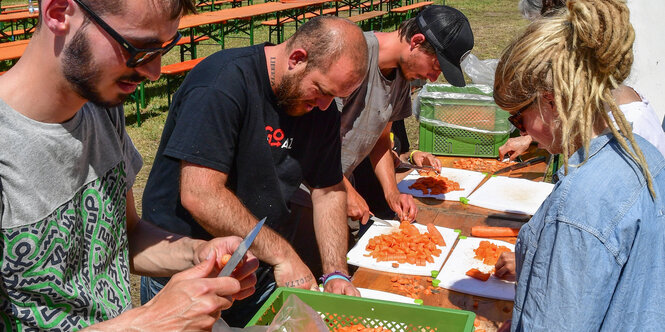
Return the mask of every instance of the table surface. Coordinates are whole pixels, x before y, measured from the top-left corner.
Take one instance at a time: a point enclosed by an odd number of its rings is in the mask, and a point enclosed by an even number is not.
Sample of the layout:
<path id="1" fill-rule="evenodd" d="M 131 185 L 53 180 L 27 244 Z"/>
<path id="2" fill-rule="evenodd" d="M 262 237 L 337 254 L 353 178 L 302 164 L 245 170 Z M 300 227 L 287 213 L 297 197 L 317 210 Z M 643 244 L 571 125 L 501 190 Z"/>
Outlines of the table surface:
<path id="1" fill-rule="evenodd" d="M 226 21 L 273 13 L 288 10 L 303 8 L 308 6 L 319 5 L 330 2 L 335 2 L 330 0 L 309 0 L 305 1 L 291 2 L 286 3 L 278 2 L 269 2 L 233 8 L 229 8 L 210 12 L 203 12 L 199 14 L 193 14 L 182 17 L 179 25 L 179 29 L 185 29 L 204 25 L 220 23 Z"/>
<path id="2" fill-rule="evenodd" d="M 419 209 L 417 218 L 418 222 L 424 224 L 431 222 L 436 225 L 461 230 L 461 235 L 470 236 L 471 227 L 483 225 L 492 226 L 519 227 L 531 217 L 491 210 L 467 205 L 453 201 L 444 201 L 428 198 L 414 198 Z M 425 305 L 467 310 L 476 313 L 477 329 L 484 329 L 488 331 L 494 331 L 506 320 L 511 318 L 513 305 L 513 301 L 496 300 L 439 288 L 439 293 L 421 296 Z M 390 278 L 398 274 L 377 271 L 360 267 L 353 275 L 354 286 L 396 293 Z M 547 166 L 545 162 L 510 172 L 506 176 L 542 181 Z M 463 157 L 439 157 L 444 167 L 452 167 L 452 162 Z M 408 172 L 397 175 L 398 181 L 405 177 Z M 516 238 L 500 238 L 514 243 Z M 427 282 L 423 279 L 423 285 Z"/>

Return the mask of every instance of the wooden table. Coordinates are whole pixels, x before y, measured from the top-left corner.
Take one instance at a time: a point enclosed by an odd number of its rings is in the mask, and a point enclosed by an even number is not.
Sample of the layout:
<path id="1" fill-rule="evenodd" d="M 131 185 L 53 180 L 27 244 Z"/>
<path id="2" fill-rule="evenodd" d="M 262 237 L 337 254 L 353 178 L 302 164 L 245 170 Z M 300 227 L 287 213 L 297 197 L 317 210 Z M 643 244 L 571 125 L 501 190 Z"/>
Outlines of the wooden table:
<path id="1" fill-rule="evenodd" d="M 194 39 L 197 30 L 209 36 L 220 43 L 224 48 L 224 35 L 233 32 L 241 31 L 247 33 L 250 39 L 250 45 L 254 45 L 253 34 L 253 19 L 256 17 L 271 14 L 275 14 L 278 20 L 282 17 L 290 17 L 300 15 L 313 7 L 319 9 L 326 3 L 331 2 L 331 0 L 308 0 L 302 1 L 285 3 L 279 2 L 268 2 L 247 6 L 231 8 L 191 15 L 184 16 L 180 21 L 179 30 L 189 30 L 189 35 Z M 220 35 L 216 37 L 215 32 L 220 32 Z"/>
<path id="2" fill-rule="evenodd" d="M 431 222 L 439 226 L 461 230 L 461 235 L 470 236 L 471 227 L 480 225 L 514 227 L 519 227 L 530 218 L 530 216 L 520 215 L 490 210 L 463 204 L 459 202 L 444 201 L 428 198 L 415 198 L 419 210 L 417 220 L 423 224 Z M 422 299 L 425 305 L 437 306 L 456 309 L 461 309 L 475 312 L 477 316 L 478 328 L 488 331 L 494 331 L 506 320 L 512 317 L 513 301 L 508 301 L 491 299 L 439 288 L 439 294 L 424 295 Z M 395 292 L 390 278 L 397 274 L 377 271 L 361 267 L 353 275 L 354 286 L 390 292 Z M 541 181 L 547 165 L 542 163 L 508 173 L 507 176 L 531 179 L 535 181 Z M 444 167 L 452 167 L 452 163 L 458 157 L 439 157 Z M 404 178 L 406 173 L 398 174 L 398 180 Z M 502 238 L 513 243 L 516 238 Z"/>

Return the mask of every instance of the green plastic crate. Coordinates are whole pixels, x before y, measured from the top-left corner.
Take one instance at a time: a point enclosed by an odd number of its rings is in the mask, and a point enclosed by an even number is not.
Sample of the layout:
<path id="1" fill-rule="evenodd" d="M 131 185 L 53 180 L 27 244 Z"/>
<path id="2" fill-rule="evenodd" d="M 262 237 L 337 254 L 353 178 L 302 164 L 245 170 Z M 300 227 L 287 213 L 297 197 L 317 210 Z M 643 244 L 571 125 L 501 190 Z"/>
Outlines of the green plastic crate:
<path id="1" fill-rule="evenodd" d="M 276 290 L 246 326 L 269 325 L 281 308 L 288 297 L 293 294 L 320 314 L 323 320 L 330 326 L 331 330 L 339 327 L 357 324 L 362 324 L 366 327 L 383 327 L 389 329 L 393 332 L 423 332 L 427 331 L 448 332 L 470 332 L 474 330 L 473 324 L 475 317 L 474 312 L 411 304 L 406 304 L 319 292 L 290 288 L 281 287 Z"/>
<path id="2" fill-rule="evenodd" d="M 498 148 L 506 142 L 513 128 L 508 121 L 509 113 L 498 108 L 491 98 L 491 90 L 484 90 L 475 86 L 457 87 L 441 84 L 427 84 L 419 96 L 420 118 L 419 149 L 433 154 L 478 157 L 498 157 Z"/>

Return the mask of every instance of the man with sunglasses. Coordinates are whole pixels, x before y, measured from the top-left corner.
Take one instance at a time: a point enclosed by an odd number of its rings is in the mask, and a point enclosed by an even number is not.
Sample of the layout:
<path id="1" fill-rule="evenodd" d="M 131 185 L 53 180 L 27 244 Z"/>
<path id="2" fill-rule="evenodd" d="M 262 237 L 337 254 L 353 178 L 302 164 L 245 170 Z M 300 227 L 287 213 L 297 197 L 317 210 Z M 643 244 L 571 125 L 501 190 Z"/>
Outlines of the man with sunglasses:
<path id="1" fill-rule="evenodd" d="M 315 234 L 327 277 L 324 281 L 324 291 L 350 295 L 359 295 L 346 274 L 347 231 L 345 213 L 346 195 L 341 181 L 339 128 L 340 114 L 332 101 L 335 96 L 347 96 L 359 86 L 366 69 L 367 51 L 361 29 L 346 19 L 330 16 L 314 18 L 302 25 L 291 38 L 279 45 L 262 44 L 217 52 L 201 62 L 188 75 L 175 96 L 143 197 L 143 215 L 169 231 L 204 239 L 225 234 L 246 235 L 257 222 L 257 218 L 268 217 L 265 226 L 252 245 L 253 252 L 261 260 L 255 296 L 236 303 L 221 315 L 232 326 L 244 326 L 276 287 L 284 286 L 318 290 L 317 280 L 292 247 L 293 243 L 307 241 L 315 246 L 313 239 Z M 288 222 L 288 200 L 303 180 L 311 188 L 316 213 L 314 219 L 316 231 L 305 238 L 293 238 L 296 225 Z M 167 280 L 159 278 L 142 278 L 142 301 L 149 299 Z"/>
<path id="2" fill-rule="evenodd" d="M 142 164 L 141 158 L 125 130 L 122 102 L 143 79 L 155 80 L 159 77 L 161 56 L 176 43 L 179 17 L 185 12 L 193 11 L 193 4 L 185 0 L 146 1 L 108 0 L 42 0 L 40 4 L 40 23 L 23 56 L 12 69 L 0 77 L 0 219 L 2 237 L 0 252 L 0 330 L 75 330 L 91 327 L 97 330 L 209 330 L 221 311 L 229 307 L 234 299 L 241 299 L 253 293 L 258 262 L 251 254 L 230 278 L 209 278 L 217 273 L 222 255 L 233 252 L 242 240 L 238 237 L 216 238 L 209 241 L 196 240 L 166 232 L 139 218 L 134 203 L 132 184 Z M 130 268 L 134 273 L 175 277 L 154 300 L 139 308 L 132 309 L 129 282 Z"/>

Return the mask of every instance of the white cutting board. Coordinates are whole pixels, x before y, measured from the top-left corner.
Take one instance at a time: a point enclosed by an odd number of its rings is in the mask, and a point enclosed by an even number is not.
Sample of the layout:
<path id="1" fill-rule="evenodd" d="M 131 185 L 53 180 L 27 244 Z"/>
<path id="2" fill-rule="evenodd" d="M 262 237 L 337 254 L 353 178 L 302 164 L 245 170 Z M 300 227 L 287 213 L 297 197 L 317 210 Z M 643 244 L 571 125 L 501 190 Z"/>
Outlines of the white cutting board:
<path id="1" fill-rule="evenodd" d="M 468 204 L 499 211 L 531 215 L 535 213 L 543 202 L 550 194 L 554 186 L 553 184 L 541 182 L 536 182 L 524 179 L 506 177 L 502 176 L 496 176 L 491 178 L 470 196 L 468 198 Z"/>
<path id="2" fill-rule="evenodd" d="M 405 177 L 402 181 L 398 183 L 398 188 L 400 192 L 410 194 L 415 197 L 427 197 L 445 200 L 459 201 L 459 197 L 465 197 L 470 194 L 477 185 L 483 180 L 485 176 L 483 173 L 472 171 L 453 168 L 441 168 L 441 175 L 460 184 L 461 191 L 452 191 L 448 193 L 435 195 L 425 194 L 420 190 L 409 188 L 417 179 L 423 177 L 415 170 Z"/>
<path id="3" fill-rule="evenodd" d="M 389 301 L 402 303 L 413 304 L 415 303 L 415 299 L 401 295 L 388 292 L 364 288 L 357 288 L 360 293 L 362 298 L 367 298 L 372 299 Z"/>
<path id="4" fill-rule="evenodd" d="M 411 275 L 430 276 L 433 269 L 439 271 L 459 234 L 452 229 L 436 226 L 444 239 L 446 246 L 436 246 L 443 252 L 437 257 L 433 257 L 434 263 L 427 262 L 425 266 L 418 266 L 414 264 L 404 263 L 400 263 L 398 268 L 391 267 L 393 262 L 377 262 L 375 258 L 363 256 L 369 254 L 366 247 L 370 239 L 376 236 L 384 234 L 388 234 L 399 230 L 396 226 L 392 227 L 388 226 L 380 226 L 375 223 L 369 228 L 347 255 L 347 263 L 357 266 L 380 271 Z M 417 227 L 421 233 L 427 232 L 427 226 L 415 223 L 413 225 Z M 392 220 L 398 225 L 400 223 Z"/>
<path id="5" fill-rule="evenodd" d="M 466 272 L 472 268 L 476 268 L 484 272 L 490 272 L 493 267 L 486 265 L 482 261 L 475 258 L 474 249 L 478 248 L 481 241 L 489 241 L 498 245 L 509 247 L 514 253 L 514 245 L 510 243 L 498 240 L 469 237 L 465 238 L 461 237 L 458 241 L 453 251 L 448 260 L 436 279 L 440 280 L 439 286 L 448 289 L 464 293 L 496 299 L 507 300 L 513 301 L 515 296 L 515 283 L 499 279 L 492 274 L 487 281 L 482 281 L 466 275 Z"/>

